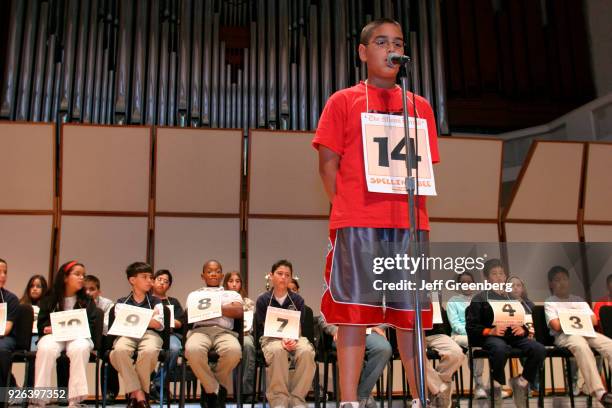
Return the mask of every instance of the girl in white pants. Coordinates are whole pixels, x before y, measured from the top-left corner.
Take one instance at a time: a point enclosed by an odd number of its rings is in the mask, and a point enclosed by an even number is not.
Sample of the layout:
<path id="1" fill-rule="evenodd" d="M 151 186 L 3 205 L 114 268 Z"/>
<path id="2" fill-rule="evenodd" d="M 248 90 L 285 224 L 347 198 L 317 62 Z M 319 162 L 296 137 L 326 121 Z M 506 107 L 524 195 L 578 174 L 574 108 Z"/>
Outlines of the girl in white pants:
<path id="1" fill-rule="evenodd" d="M 70 407 L 79 407 L 82 400 L 89 396 L 86 369 L 93 344 L 91 338 L 81 338 L 69 341 L 56 341 L 52 334 L 50 319 L 50 313 L 82 308 L 86 309 L 91 333 L 93 334 L 93 330 L 96 307 L 95 303 L 85 292 L 83 285 L 85 273 L 85 267 L 76 261 L 71 261 L 61 266 L 55 277 L 53 287 L 41 302 L 38 320 L 38 331 L 41 337 L 38 343 L 35 364 L 35 387 L 51 387 L 51 375 L 55 372 L 56 362 L 62 351 L 66 351 L 66 355 L 70 360 L 70 369 L 68 387 L 68 398 Z M 49 400 L 40 399 L 32 401 L 33 405 L 44 406 Z"/>

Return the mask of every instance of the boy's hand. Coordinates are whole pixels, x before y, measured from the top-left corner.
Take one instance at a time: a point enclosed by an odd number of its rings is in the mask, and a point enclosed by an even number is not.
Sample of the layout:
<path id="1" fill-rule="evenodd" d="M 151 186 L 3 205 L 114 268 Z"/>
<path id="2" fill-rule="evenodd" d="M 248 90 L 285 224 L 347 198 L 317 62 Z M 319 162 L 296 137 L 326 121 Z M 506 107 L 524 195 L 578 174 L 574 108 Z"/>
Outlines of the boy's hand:
<path id="1" fill-rule="evenodd" d="M 297 341 L 292 339 L 282 339 L 282 345 L 285 350 L 290 351 L 295 351 L 297 347 Z"/>
<path id="2" fill-rule="evenodd" d="M 522 326 L 516 326 L 512 327 L 512 333 L 514 336 L 521 337 L 525 335 L 525 328 Z"/>
<path id="3" fill-rule="evenodd" d="M 44 326 L 43 333 L 46 334 L 52 334 L 52 330 L 51 326 L 46 326 L 45 328 Z"/>

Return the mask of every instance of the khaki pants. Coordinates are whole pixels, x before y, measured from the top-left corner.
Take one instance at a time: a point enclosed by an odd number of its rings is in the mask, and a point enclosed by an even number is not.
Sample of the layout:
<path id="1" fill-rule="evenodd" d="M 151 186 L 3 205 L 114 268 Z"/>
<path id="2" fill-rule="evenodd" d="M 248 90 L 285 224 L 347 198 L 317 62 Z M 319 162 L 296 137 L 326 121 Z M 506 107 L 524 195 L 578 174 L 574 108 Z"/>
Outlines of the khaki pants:
<path id="1" fill-rule="evenodd" d="M 47 388 L 51 386 L 51 379 L 55 372 L 56 360 L 64 349 L 70 361 L 70 373 L 68 385 L 68 398 L 73 401 L 80 402 L 88 397 L 88 386 L 86 373 L 86 369 L 93 346 L 91 339 L 76 339 L 71 341 L 59 342 L 54 340 L 52 335 L 46 335 L 39 339 L 35 362 L 35 377 L 34 386 Z M 49 400 L 43 400 L 45 403 Z"/>
<path id="2" fill-rule="evenodd" d="M 597 332 L 595 338 L 585 337 L 577 335 L 568 335 L 560 333 L 555 340 L 555 344 L 560 347 L 567 347 L 573 354 L 579 369 L 584 379 L 586 391 L 592 395 L 597 391 L 605 389 L 599 373 L 594 355 L 591 348 L 596 350 L 607 360 L 608 364 L 612 364 L 612 340 Z"/>
<path id="3" fill-rule="evenodd" d="M 465 356 L 460 346 L 448 336 L 443 334 L 433 335 L 425 337 L 427 347 L 431 348 L 439 354 L 441 358 L 434 369 L 432 364 L 428 363 L 426 367 L 427 373 L 427 385 L 430 392 L 435 395 L 440 391 L 440 387 L 445 383 L 451 383 L 453 374 L 458 370 L 465 360 Z"/>
<path id="4" fill-rule="evenodd" d="M 110 356 L 111 365 L 118 371 L 121 386 L 127 394 L 138 390 L 142 390 L 148 394 L 151 378 L 151 374 L 156 368 L 159 353 L 163 344 L 161 337 L 155 332 L 151 330 L 147 330 L 141 339 L 137 339 L 126 337 L 120 337 L 115 340 Z M 138 352 L 136 362 L 133 361 L 133 356 L 136 351 Z"/>
<path id="5" fill-rule="evenodd" d="M 185 346 L 185 355 L 194 373 L 202 384 L 206 393 L 216 393 L 220 384 L 228 391 L 232 384 L 231 374 L 233 369 L 239 364 L 242 356 L 242 351 L 235 332 L 227 329 L 216 326 L 210 326 L 208 327 L 199 327 L 190 331 L 187 336 L 187 340 Z M 212 348 L 218 353 L 219 357 L 214 374 L 208 363 L 208 353 Z"/>
<path id="6" fill-rule="evenodd" d="M 297 348 L 294 353 L 295 363 L 295 369 L 290 381 L 289 374 L 289 361 L 290 353 L 282 347 L 281 339 L 266 337 L 262 337 L 260 341 L 267 366 L 266 373 L 266 382 L 267 388 L 266 395 L 272 408 L 281 407 L 307 407 L 305 397 L 310 389 L 315 371 L 315 351 L 306 337 L 300 337 L 297 344 Z"/>

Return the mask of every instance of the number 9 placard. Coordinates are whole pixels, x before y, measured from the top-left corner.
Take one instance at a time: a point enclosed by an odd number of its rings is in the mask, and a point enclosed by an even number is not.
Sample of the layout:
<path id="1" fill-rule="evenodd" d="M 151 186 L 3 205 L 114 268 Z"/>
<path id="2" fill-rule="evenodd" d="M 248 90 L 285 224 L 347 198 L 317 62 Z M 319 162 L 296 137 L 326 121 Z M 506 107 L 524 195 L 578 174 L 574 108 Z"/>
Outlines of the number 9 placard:
<path id="1" fill-rule="evenodd" d="M 563 333 L 569 335 L 578 335 L 586 337 L 596 337 L 591 318 L 592 314 L 582 310 L 561 310 L 558 314 Z"/>
<path id="2" fill-rule="evenodd" d="M 273 307 L 268 307 L 265 320 L 263 336 L 268 337 L 299 340 L 300 324 L 300 320 L 301 312 L 299 311 L 285 309 Z"/>
<path id="3" fill-rule="evenodd" d="M 55 312 L 50 314 L 50 318 L 52 331 L 52 335 L 55 341 L 69 341 L 81 338 L 91 338 L 87 314 L 85 309 L 75 309 L 67 311 Z"/>
<path id="4" fill-rule="evenodd" d="M 190 293 L 187 300 L 188 316 L 188 323 L 193 323 L 214 318 L 221 317 L 222 315 L 221 302 L 221 291 L 201 290 Z"/>
<path id="5" fill-rule="evenodd" d="M 124 304 L 117 304 L 115 307 L 115 319 L 111 327 L 108 332 L 109 335 L 122 336 L 138 339 L 141 339 L 146 331 L 155 310 Z"/>

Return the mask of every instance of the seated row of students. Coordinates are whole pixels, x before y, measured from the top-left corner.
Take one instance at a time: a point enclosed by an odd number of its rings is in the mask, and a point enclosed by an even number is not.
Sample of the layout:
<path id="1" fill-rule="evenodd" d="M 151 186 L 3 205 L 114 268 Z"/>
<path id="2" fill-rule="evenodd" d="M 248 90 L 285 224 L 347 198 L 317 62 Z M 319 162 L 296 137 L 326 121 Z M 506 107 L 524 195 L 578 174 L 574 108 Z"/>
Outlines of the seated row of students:
<path id="1" fill-rule="evenodd" d="M 243 387 L 246 393 L 250 392 L 253 375 L 255 348 L 253 336 L 245 332 L 245 345 L 241 351 L 233 327 L 233 319 L 242 317 L 244 311 L 253 311 L 261 334 L 269 306 L 304 311 L 304 302 L 296 290 L 297 283 L 292 277 L 292 265 L 286 260 L 273 265 L 269 278 L 272 289 L 259 297 L 256 304 L 244 296 L 240 274 L 234 271 L 223 276 L 220 262 L 209 261 L 204 265 L 202 276 L 205 286 L 198 291 L 221 291 L 222 316 L 195 323 L 187 335 L 186 356 L 205 391 L 204 404 L 208 406 L 222 405 L 231 380 L 231 372 L 242 358 L 244 363 Z M 493 311 L 489 302 L 512 300 L 506 292 L 486 291 L 473 296 L 467 291 L 450 299 L 447 305 L 452 338 L 443 333 L 439 324 L 426 333 L 426 344 L 440 354 L 441 360 L 435 370 L 428 365 L 427 385 L 435 406 L 446 407 L 450 406 L 450 385 L 452 376 L 465 359 L 460 346 L 478 345 L 489 351 L 496 396 L 500 396 L 505 379 L 504 368 L 510 347 L 521 348 L 525 353 L 522 374 L 510 380 L 516 406 L 523 406 L 529 383 L 535 386 L 537 373 L 545 355 L 544 347 L 536 342 L 525 324 L 501 328 L 493 327 Z M 71 372 L 69 385 L 69 401 L 74 407 L 88 395 L 84 371 L 93 344 L 90 339 L 78 339 L 67 342 L 55 342 L 50 334 L 49 314 L 53 312 L 78 308 L 86 308 L 91 326 L 95 306 L 107 311 L 113 302 L 99 295 L 100 282 L 96 277 L 88 277 L 84 283 L 84 265 L 74 261 L 61 266 L 49 293 L 41 300 L 46 284 L 44 277 L 32 277 L 21 301 L 41 307 L 38 323 L 39 336 L 35 381 L 35 386 L 47 386 L 58 355 L 64 349 L 71 360 Z M 150 265 L 135 262 L 125 271 L 132 287 L 131 294 L 116 302 L 154 309 L 153 317 L 144 336 L 139 340 L 127 337 L 118 337 L 110 361 L 117 369 L 132 406 L 146 406 L 151 373 L 155 368 L 161 343 L 158 332 L 163 329 L 162 305 L 172 305 L 175 312 L 175 330 L 184 325 L 184 313 L 179 301 L 166 295 L 173 278 L 169 271 L 157 271 L 152 282 Z M 546 319 L 557 345 L 569 348 L 576 357 L 588 392 L 609 407 L 611 398 L 602 384 L 591 348 L 598 350 L 608 361 L 612 363 L 611 340 L 600 334 L 592 338 L 563 333 L 558 318 L 559 310 L 576 309 L 592 314 L 594 326 L 598 319 L 583 300 L 569 293 L 569 272 L 561 266 L 549 270 L 548 280 L 553 296 L 545 301 Z M 293 340 L 263 336 L 260 341 L 267 365 L 268 398 L 275 406 L 301 406 L 310 387 L 314 370 L 314 349 L 305 337 Z M 382 328 L 374 328 L 368 338 L 372 344 L 361 374 L 359 396 L 365 406 L 372 406 L 371 391 L 390 356 L 391 350 Z M 489 283 L 502 283 L 512 279 L 515 289 L 513 296 L 519 298 L 526 313 L 530 314 L 534 306 L 527 298 L 522 281 L 516 277 L 508 278 L 501 262 L 494 260 L 487 263 L 483 272 Z M 15 319 L 16 297 L 2 287 L 0 293 L 7 306 L 7 332 Z M 180 333 L 173 332 L 167 365 L 171 369 L 181 348 Z M 221 357 L 213 372 L 208 364 L 207 356 L 210 349 L 215 349 Z M 486 396 L 482 382 L 482 368 L 477 366 L 474 371 L 477 387 Z M 0 287 L 5 285 L 7 271 L 6 262 L 0 260 Z M 11 348 L 4 345 L 14 339 L 10 335 L 0 338 L 0 352 Z M 289 355 L 296 365 L 293 380 L 289 380 Z M 460 282 L 474 281 L 472 274 L 465 273 L 457 277 Z M 333 335 L 336 328 L 320 321 L 324 330 Z M 132 353 L 139 350 L 136 366 L 132 360 Z M 34 401 L 42 406 L 47 401 Z M 160 388 L 158 372 L 156 385 Z M 466 315 L 467 304 L 472 305 Z"/>

